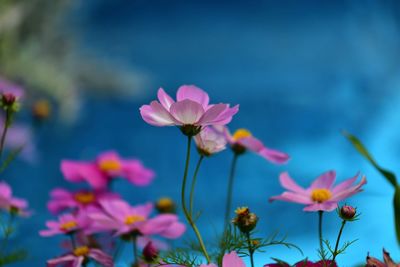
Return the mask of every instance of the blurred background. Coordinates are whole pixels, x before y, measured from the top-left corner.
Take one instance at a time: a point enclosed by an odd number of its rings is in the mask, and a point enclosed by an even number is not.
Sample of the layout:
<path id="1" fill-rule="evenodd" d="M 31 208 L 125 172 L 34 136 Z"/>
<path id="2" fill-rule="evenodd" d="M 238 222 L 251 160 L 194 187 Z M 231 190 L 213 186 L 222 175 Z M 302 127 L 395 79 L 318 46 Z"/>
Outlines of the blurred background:
<path id="1" fill-rule="evenodd" d="M 302 213 L 302 206 L 283 202 L 268 203 L 268 197 L 282 193 L 277 174 L 286 170 L 305 187 L 316 177 L 325 170 L 336 169 L 340 180 L 351 177 L 359 170 L 367 176 L 368 182 L 364 192 L 346 202 L 355 205 L 362 214 L 361 220 L 350 224 L 344 230 L 343 240 L 359 240 L 337 259 L 340 266 L 352 266 L 363 263 L 368 252 L 380 259 L 383 246 L 399 261 L 400 255 L 394 231 L 392 204 L 393 188 L 363 160 L 339 131 L 345 129 L 359 136 L 382 165 L 397 172 L 400 155 L 399 105 L 400 101 L 400 1 L 172 1 L 92 0 L 79 1 L 23 0 L 0 0 L 0 82 L 16 84 L 25 90 L 22 109 L 15 121 L 14 141 L 28 144 L 21 156 L 2 177 L 13 186 L 16 195 L 28 199 L 34 212 L 32 218 L 22 221 L 12 242 L 29 249 L 29 260 L 14 266 L 43 266 L 46 259 L 59 255 L 61 238 L 40 238 L 38 232 L 51 217 L 46 208 L 49 190 L 61 186 L 73 189 L 72 185 L 64 181 L 59 169 L 61 159 L 93 159 L 104 150 L 115 149 L 124 156 L 138 158 L 158 174 L 151 187 L 137 188 L 122 180 L 114 187 L 133 204 L 168 196 L 178 201 L 185 150 L 185 140 L 176 128 L 158 128 L 148 125 L 141 119 L 138 109 L 155 98 L 157 89 L 162 86 L 172 96 L 181 84 L 195 84 L 208 92 L 213 102 L 240 104 L 240 109 L 229 128 L 248 128 L 268 146 L 290 153 L 292 160 L 286 166 L 275 166 L 250 153 L 240 158 L 236 179 L 234 205 L 247 205 L 260 216 L 259 235 L 266 236 L 277 230 L 298 246 L 313 260 L 317 260 L 317 213 Z M 225 191 L 231 155 L 230 151 L 226 151 L 203 163 L 199 176 L 196 202 L 203 213 L 199 222 L 209 244 L 222 228 Z M 299 252 L 276 246 L 255 257 L 257 267 L 269 262 L 273 256 L 292 263 L 303 258 Z M 327 238 L 334 242 L 341 222 L 333 211 L 326 216 L 324 224 Z"/>

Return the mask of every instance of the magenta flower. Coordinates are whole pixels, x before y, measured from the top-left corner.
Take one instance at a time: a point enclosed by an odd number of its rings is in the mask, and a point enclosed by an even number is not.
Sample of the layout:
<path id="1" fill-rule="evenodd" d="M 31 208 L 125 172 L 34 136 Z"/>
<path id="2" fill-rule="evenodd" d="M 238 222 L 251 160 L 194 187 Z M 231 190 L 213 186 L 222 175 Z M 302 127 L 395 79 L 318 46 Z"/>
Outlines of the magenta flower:
<path id="1" fill-rule="evenodd" d="M 242 259 L 238 256 L 236 252 L 232 252 L 224 255 L 222 263 L 222 267 L 246 267 Z M 203 264 L 199 266 L 202 267 L 219 267 L 215 264 L 209 264 L 207 265 Z"/>
<path id="2" fill-rule="evenodd" d="M 311 185 L 310 187 L 306 189 L 300 186 L 291 178 L 287 172 L 282 172 L 279 178 L 281 184 L 287 191 L 278 196 L 271 197 L 269 201 L 279 200 L 298 203 L 306 205 L 303 211 L 331 211 L 337 208 L 338 202 L 362 191 L 361 187 L 367 182 L 365 177 L 363 176 L 359 184 L 353 185 L 353 184 L 357 179 L 359 175 L 357 173 L 354 177 L 344 181 L 336 186 L 333 186 L 336 176 L 336 171 L 329 171 L 319 176 Z"/>
<path id="3" fill-rule="evenodd" d="M 46 237 L 52 236 L 60 234 L 69 234 L 74 233 L 77 231 L 85 229 L 89 224 L 90 223 L 87 217 L 81 215 L 67 214 L 63 214 L 58 217 L 58 221 L 47 221 L 46 226 L 50 229 L 42 230 L 39 233 L 40 235 Z"/>
<path id="4" fill-rule="evenodd" d="M 187 125 L 200 127 L 210 125 L 224 125 L 230 122 L 232 118 L 238 111 L 239 106 L 238 105 L 232 108 L 230 108 L 229 104 L 221 104 L 209 105 L 209 95 L 201 89 L 193 85 L 184 85 L 178 88 L 176 99 L 176 103 L 161 87 L 158 91 L 158 101 L 153 101 L 148 105 L 144 105 L 140 108 L 140 112 L 143 119 L 148 123 L 155 126 L 183 126 Z"/>
<path id="5" fill-rule="evenodd" d="M 247 149 L 256 153 L 271 162 L 277 164 L 283 164 L 287 162 L 290 158 L 288 154 L 266 147 L 261 141 L 253 136 L 249 130 L 245 129 L 239 129 L 235 131 L 233 135 L 232 135 L 227 127 L 222 127 L 218 126 L 214 127 L 218 132 L 224 136 L 234 152 L 238 154 L 243 154 Z"/>
<path id="6" fill-rule="evenodd" d="M 22 216 L 29 216 L 31 212 L 27 211 L 28 203 L 26 200 L 18 198 L 12 196 L 12 189 L 6 182 L 2 181 L 0 183 L 0 209 L 6 210 L 9 212 L 13 212 Z"/>
<path id="7" fill-rule="evenodd" d="M 367 262 L 366 267 L 399 267 L 400 265 L 400 264 L 396 264 L 392 259 L 389 254 L 384 248 L 383 250 L 383 254 L 384 262 L 382 262 L 375 258 L 371 257 L 368 254 L 367 258 Z"/>
<path id="8" fill-rule="evenodd" d="M 67 210 L 72 209 L 85 209 L 89 207 L 100 207 L 99 201 L 103 200 L 112 199 L 119 199 L 120 197 L 118 194 L 109 192 L 102 191 L 98 191 L 80 190 L 75 192 L 71 192 L 61 188 L 57 188 L 52 190 L 50 194 L 52 199 L 48 202 L 47 206 L 50 212 L 54 214 Z"/>
<path id="9" fill-rule="evenodd" d="M 113 267 L 114 265 L 112 257 L 108 255 L 102 251 L 98 249 L 90 248 L 86 246 L 76 247 L 73 252 L 67 254 L 47 261 L 47 267 L 55 267 L 59 266 L 68 267 L 81 267 L 88 259 L 92 259 L 98 263 L 102 266 L 107 267 Z"/>
<path id="10" fill-rule="evenodd" d="M 71 182 L 76 182 L 87 181 L 94 189 L 103 189 L 107 187 L 109 183 L 113 178 L 122 177 L 134 184 L 138 186 L 146 186 L 154 179 L 154 172 L 151 170 L 144 167 L 140 161 L 133 159 L 122 159 L 114 150 L 100 154 L 94 162 L 86 162 L 63 160 L 61 164 L 61 170 L 66 179 Z"/>
<path id="11" fill-rule="evenodd" d="M 214 129 L 209 127 L 205 127 L 201 132 L 194 137 L 195 142 L 197 146 L 197 148 L 200 154 L 207 156 L 217 153 L 225 149 L 226 147 L 227 142 L 225 138 L 214 130 Z"/>
<path id="12" fill-rule="evenodd" d="M 298 267 L 337 267 L 336 261 L 335 263 L 334 261 L 333 265 L 331 260 L 327 260 L 323 261 L 323 260 L 316 262 L 315 263 L 307 260 L 303 260 L 298 262 L 293 265 L 289 265 L 288 263 L 282 262 L 277 263 L 269 264 L 264 265 L 264 267 L 291 267 L 289 266 Z"/>
<path id="13" fill-rule="evenodd" d="M 93 221 L 90 231 L 94 233 L 97 232 L 112 231 L 117 235 L 128 234 L 133 232 L 137 232 L 144 236 L 159 235 L 166 238 L 175 239 L 179 237 L 184 233 L 186 229 L 185 225 L 178 221 L 178 217 L 173 214 L 161 214 L 149 219 L 149 217 L 153 209 L 153 204 L 149 203 L 143 205 L 131 206 L 127 203 L 121 200 L 109 200 L 105 201 L 99 201 L 103 210 L 93 209 L 88 212 L 88 217 Z"/>

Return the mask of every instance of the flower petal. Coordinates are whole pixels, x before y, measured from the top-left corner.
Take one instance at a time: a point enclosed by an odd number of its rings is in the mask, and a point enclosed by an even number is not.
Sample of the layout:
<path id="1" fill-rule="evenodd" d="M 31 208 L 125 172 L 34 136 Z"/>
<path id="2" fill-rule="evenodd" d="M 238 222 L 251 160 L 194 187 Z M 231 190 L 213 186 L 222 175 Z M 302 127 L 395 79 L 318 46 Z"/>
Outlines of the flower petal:
<path id="1" fill-rule="evenodd" d="M 344 181 L 334 187 L 333 186 L 332 193 L 334 194 L 347 189 L 348 188 L 356 181 L 359 175 L 359 173 L 358 172 L 355 176 Z"/>
<path id="2" fill-rule="evenodd" d="M 315 203 L 307 206 L 302 210 L 305 211 L 331 211 L 337 208 L 337 202 L 333 201 L 329 201 L 321 203 Z"/>
<path id="3" fill-rule="evenodd" d="M 103 189 L 107 186 L 108 180 L 107 176 L 106 176 L 97 168 L 96 164 L 92 163 L 87 163 L 65 160 L 61 161 L 61 170 L 66 180 L 72 182 L 78 182 L 87 181 L 90 185 L 96 189 Z"/>
<path id="4" fill-rule="evenodd" d="M 232 252 L 224 255 L 223 260 L 222 266 L 225 267 L 246 267 L 242 259 L 237 255 L 235 251 Z"/>
<path id="5" fill-rule="evenodd" d="M 355 186 L 351 187 L 339 192 L 336 192 L 333 196 L 331 200 L 334 201 L 339 201 L 349 197 L 363 190 L 360 188 L 365 184 L 367 183 L 365 176 L 363 176 L 360 182 L 360 183 Z"/>
<path id="6" fill-rule="evenodd" d="M 209 125 L 213 124 L 216 119 L 228 108 L 228 105 L 224 104 L 216 104 L 218 105 L 214 105 L 205 112 L 201 118 L 199 122 L 200 124 L 205 125 Z"/>
<path id="7" fill-rule="evenodd" d="M 297 203 L 304 204 L 312 204 L 313 202 L 309 196 L 307 196 L 300 194 L 292 192 L 285 192 L 278 196 L 276 196 L 270 197 L 269 201 L 271 202 L 275 200 L 280 200 L 284 201 Z"/>
<path id="8" fill-rule="evenodd" d="M 239 111 L 239 105 L 237 105 L 231 108 L 230 109 L 228 104 L 228 108 L 218 116 L 218 118 L 214 120 L 213 125 L 225 125 L 229 123 L 232 119 L 235 114 Z"/>
<path id="9" fill-rule="evenodd" d="M 158 99 L 164 108 L 168 111 L 170 110 L 170 106 L 176 102 L 162 89 L 164 88 L 159 88 L 157 95 Z"/>
<path id="10" fill-rule="evenodd" d="M 290 190 L 296 193 L 307 195 L 307 193 L 305 189 L 297 184 L 289 175 L 288 172 L 282 172 L 279 177 L 280 183 L 285 189 Z"/>
<path id="11" fill-rule="evenodd" d="M 91 250 L 90 248 L 89 257 L 91 258 L 97 262 L 101 264 L 101 266 L 108 267 L 113 267 L 114 265 L 112 257 L 102 251 L 101 250 L 92 248 Z"/>
<path id="12" fill-rule="evenodd" d="M 291 157 L 287 154 L 283 152 L 265 147 L 264 148 L 260 150 L 258 154 L 260 155 L 271 162 L 277 164 L 283 164 L 287 163 L 290 158 Z"/>
<path id="13" fill-rule="evenodd" d="M 140 109 L 140 113 L 143 119 L 144 120 L 149 124 L 153 125 L 154 126 L 171 126 L 175 124 L 175 122 L 171 115 L 160 103 L 156 101 L 152 101 L 149 105 L 143 105 Z"/>
<path id="14" fill-rule="evenodd" d="M 209 103 L 209 97 L 207 93 L 201 89 L 193 85 L 184 85 L 180 86 L 177 92 L 177 101 L 181 101 L 187 99 L 191 100 L 199 104 L 206 110 Z"/>
<path id="15" fill-rule="evenodd" d="M 170 111 L 172 115 L 179 123 L 179 124 L 186 125 L 193 125 L 197 123 L 200 119 L 204 113 L 204 109 L 203 108 L 200 104 L 195 102 L 187 99 L 179 102 L 177 102 L 171 105 Z"/>
<path id="16" fill-rule="evenodd" d="M 336 172 L 332 170 L 333 171 L 329 171 L 322 174 L 312 183 L 310 189 L 322 188 L 331 189 L 336 177 Z"/>

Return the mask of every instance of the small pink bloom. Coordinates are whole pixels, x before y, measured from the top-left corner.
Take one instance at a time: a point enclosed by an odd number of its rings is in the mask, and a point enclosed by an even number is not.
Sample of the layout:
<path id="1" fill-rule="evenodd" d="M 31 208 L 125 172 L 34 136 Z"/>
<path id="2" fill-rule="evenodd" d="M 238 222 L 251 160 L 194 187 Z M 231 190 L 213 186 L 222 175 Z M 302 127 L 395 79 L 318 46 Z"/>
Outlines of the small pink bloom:
<path id="1" fill-rule="evenodd" d="M 261 141 L 253 136 L 249 130 L 243 129 L 239 129 L 235 131 L 233 135 L 232 135 L 227 127 L 222 127 L 218 126 L 214 129 L 224 136 L 234 152 L 239 154 L 244 153 L 247 149 L 254 152 L 271 162 L 277 164 L 283 164 L 287 162 L 290 158 L 288 154 L 266 147 Z"/>
<path id="2" fill-rule="evenodd" d="M 238 256 L 236 252 L 232 252 L 224 255 L 222 263 L 222 267 L 246 267 L 242 259 Z M 200 265 L 200 267 L 218 267 L 217 265 L 212 263 L 207 265 L 205 264 Z"/>
<path id="3" fill-rule="evenodd" d="M 193 85 L 182 85 L 177 92 L 176 101 L 171 98 L 161 87 L 158 91 L 158 101 L 153 101 L 148 105 L 143 105 L 140 109 L 141 116 L 146 122 L 154 126 L 180 126 L 189 125 L 203 127 L 201 126 L 214 125 L 224 125 L 230 122 L 232 118 L 238 111 L 238 105 L 232 108 L 230 108 L 229 104 L 221 104 L 209 105 L 209 95 L 201 89 Z"/>
<path id="4" fill-rule="evenodd" d="M 368 254 L 367 258 L 367 262 L 366 267 L 400 267 L 400 264 L 396 264 L 392 259 L 389 254 L 384 248 L 383 250 L 383 254 L 384 262 L 382 262 L 375 258 L 371 257 Z"/>
<path id="5" fill-rule="evenodd" d="M 290 265 L 286 263 L 282 262 L 278 263 L 268 264 L 264 265 L 264 267 L 288 267 L 292 266 L 297 267 L 337 267 L 336 261 L 333 265 L 331 260 L 320 261 L 316 262 L 315 263 L 307 260 L 303 260 L 298 262 L 293 265 Z"/>
<path id="6" fill-rule="evenodd" d="M 213 128 L 207 127 L 194 137 L 195 142 L 200 153 L 207 156 L 217 153 L 225 149 L 226 147 L 227 142 L 225 138 L 220 134 L 216 132 Z"/>
<path id="7" fill-rule="evenodd" d="M 47 267 L 55 267 L 59 266 L 68 267 L 79 267 L 83 266 L 83 264 L 87 259 L 91 259 L 95 261 L 105 267 L 113 267 L 114 263 L 112 257 L 102 251 L 98 249 L 90 248 L 86 246 L 82 246 L 77 248 L 71 253 L 66 254 L 60 257 L 55 258 L 47 261 Z"/>
<path id="8" fill-rule="evenodd" d="M 363 176 L 359 184 L 353 185 L 353 184 L 357 179 L 359 175 L 357 173 L 354 177 L 344 181 L 336 186 L 333 186 L 336 178 L 336 171 L 329 171 L 319 176 L 311 185 L 309 188 L 304 188 L 300 186 L 291 178 L 287 172 L 282 172 L 279 178 L 281 184 L 287 191 L 278 196 L 271 197 L 269 201 L 279 200 L 298 203 L 306 205 L 303 211 L 331 211 L 337 208 L 338 202 L 362 191 L 361 187 L 366 183 L 366 178 Z"/>
<path id="9" fill-rule="evenodd" d="M 140 161 L 133 159 L 122 159 L 114 150 L 100 154 L 94 162 L 88 162 L 63 160 L 61 164 L 61 170 L 66 179 L 71 182 L 76 182 L 87 181 L 94 189 L 104 189 L 113 178 L 122 177 L 126 179 L 130 182 L 138 186 L 146 186 L 154 179 L 154 172 L 151 170 L 144 167 Z"/>
<path id="10" fill-rule="evenodd" d="M 105 201 L 99 201 L 103 210 L 92 210 L 88 212 L 88 217 L 93 221 L 90 232 L 96 232 L 113 231 L 117 235 L 127 234 L 136 231 L 145 236 L 158 235 L 171 239 L 175 239 L 179 237 L 184 233 L 186 229 L 185 225 L 179 222 L 177 216 L 173 214 L 163 214 L 150 218 L 149 217 L 153 210 L 153 204 L 149 203 L 143 205 L 131 206 L 127 203 L 121 200 L 109 200 Z"/>
<path id="11" fill-rule="evenodd" d="M 75 192 L 71 192 L 61 188 L 57 188 L 52 190 L 50 194 L 51 198 L 47 205 L 49 211 L 55 214 L 66 210 L 75 209 L 85 209 L 89 207 L 100 207 L 99 202 L 100 200 L 115 199 L 119 199 L 120 197 L 118 194 L 109 192 L 101 191 L 80 190 Z"/>
<path id="12" fill-rule="evenodd" d="M 28 205 L 27 201 L 23 199 L 17 198 L 12 196 L 12 189 L 6 182 L 2 181 L 0 183 L 0 209 L 3 209 L 9 211 L 15 212 L 20 215 L 23 216 L 29 216 L 31 212 L 27 211 Z"/>
<path id="13" fill-rule="evenodd" d="M 71 214 L 63 214 L 58 217 L 58 221 L 48 221 L 47 220 L 46 225 L 49 229 L 43 230 L 39 232 L 40 235 L 46 237 L 61 234 L 68 234 L 73 233 L 77 231 L 85 229 L 89 224 L 90 223 L 88 219 L 84 216 Z"/>

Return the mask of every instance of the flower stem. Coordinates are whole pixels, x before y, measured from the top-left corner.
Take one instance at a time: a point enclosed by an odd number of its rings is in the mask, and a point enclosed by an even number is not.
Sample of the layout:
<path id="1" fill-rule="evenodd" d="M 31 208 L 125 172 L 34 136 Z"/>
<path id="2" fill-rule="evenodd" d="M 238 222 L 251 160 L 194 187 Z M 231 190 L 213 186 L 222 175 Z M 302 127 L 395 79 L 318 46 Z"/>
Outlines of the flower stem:
<path id="1" fill-rule="evenodd" d="M 321 211 L 318 211 L 319 219 L 318 229 L 319 235 L 319 243 L 321 255 L 323 260 L 325 260 L 325 256 L 323 244 L 322 226 L 323 216 L 323 211 L 319 210 Z"/>
<path id="2" fill-rule="evenodd" d="M 182 185 L 181 196 L 182 207 L 185 217 L 195 233 L 202 251 L 208 263 L 212 262 L 211 261 L 203 241 L 200 233 L 193 219 L 187 209 L 186 204 L 186 198 L 185 193 L 187 178 L 190 159 L 190 152 L 191 146 L 192 136 L 189 135 L 188 138 L 187 150 L 185 167 Z"/>
<path id="3" fill-rule="evenodd" d="M 1 159 L 4 148 L 5 141 L 8 129 L 11 123 L 12 112 L 11 111 L 7 109 L 6 114 L 6 118 L 5 120 L 3 129 L 0 141 L 0 159 Z"/>
<path id="4" fill-rule="evenodd" d="M 200 168 L 200 166 L 204 157 L 203 155 L 200 155 L 199 159 L 196 166 L 195 173 L 194 173 L 191 186 L 190 197 L 189 203 L 190 207 L 190 214 L 192 218 L 193 216 L 193 208 L 194 196 L 195 186 L 197 178 L 197 175 Z"/>
<path id="5" fill-rule="evenodd" d="M 334 250 L 333 257 L 332 261 L 331 266 L 334 266 L 335 259 L 338 254 L 337 252 L 340 240 L 344 227 L 346 223 L 346 220 L 343 220 L 342 223 L 336 242 L 335 248 Z"/>
<path id="6" fill-rule="evenodd" d="M 254 256 L 253 258 L 254 251 L 253 246 L 251 241 L 250 232 L 247 232 L 246 235 L 248 245 L 248 249 L 251 263 L 251 267 L 254 267 Z"/>
<path id="7" fill-rule="evenodd" d="M 137 259 L 138 261 L 138 255 L 137 242 L 137 238 L 135 234 L 132 236 L 133 252 L 133 266 L 137 266 L 139 265 Z"/>
<path id="8" fill-rule="evenodd" d="M 231 211 L 232 201 L 233 188 L 234 180 L 235 173 L 237 160 L 239 155 L 236 153 L 234 153 L 234 156 L 231 165 L 229 177 L 227 193 L 226 204 L 225 212 L 224 225 L 224 233 L 226 233 L 228 225 L 229 225 L 229 219 Z"/>

